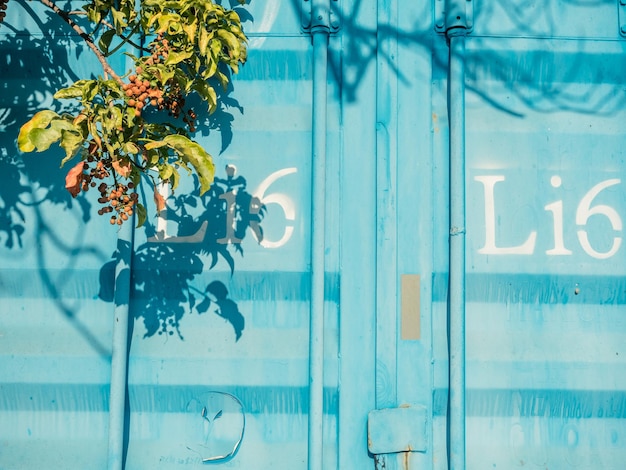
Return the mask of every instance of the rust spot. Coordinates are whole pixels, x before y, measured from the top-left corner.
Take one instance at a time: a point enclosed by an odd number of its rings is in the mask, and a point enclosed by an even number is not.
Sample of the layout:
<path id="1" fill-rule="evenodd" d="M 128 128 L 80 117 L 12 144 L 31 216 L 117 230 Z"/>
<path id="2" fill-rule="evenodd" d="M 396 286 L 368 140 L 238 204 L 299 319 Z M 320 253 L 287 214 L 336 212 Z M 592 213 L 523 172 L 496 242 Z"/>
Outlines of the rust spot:
<path id="1" fill-rule="evenodd" d="M 405 470 L 409 470 L 409 466 L 410 452 L 404 452 L 403 461 L 403 467 Z"/>

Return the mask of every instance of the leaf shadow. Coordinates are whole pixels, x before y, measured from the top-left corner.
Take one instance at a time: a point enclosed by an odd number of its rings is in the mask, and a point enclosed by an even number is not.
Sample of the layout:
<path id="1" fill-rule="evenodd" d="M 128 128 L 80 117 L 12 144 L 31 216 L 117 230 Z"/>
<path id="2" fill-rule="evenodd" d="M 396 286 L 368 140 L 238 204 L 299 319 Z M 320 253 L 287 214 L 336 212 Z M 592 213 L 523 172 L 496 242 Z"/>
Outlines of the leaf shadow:
<path id="1" fill-rule="evenodd" d="M 192 313 L 201 314 L 212 312 L 232 326 L 236 342 L 240 339 L 245 326 L 245 319 L 236 302 L 230 298 L 226 285 L 218 280 L 211 281 L 203 288 L 198 288 L 195 281 L 205 270 L 205 265 L 210 271 L 222 261 L 233 275 L 236 257 L 244 257 L 243 243 L 250 232 L 258 243 L 264 238 L 261 223 L 266 211 L 266 207 L 246 190 L 246 178 L 237 174 L 233 165 L 227 165 L 225 178 L 216 178 L 210 190 L 201 196 L 198 195 L 199 183 L 195 178 L 195 190 L 191 193 L 172 196 L 168 199 L 169 208 L 167 215 L 168 219 L 146 224 L 147 242 L 135 247 L 132 254 L 131 293 L 130 309 L 136 319 L 141 320 L 145 329 L 144 338 L 160 335 L 173 336 L 184 339 L 181 322 L 185 316 Z M 116 251 L 109 262 L 101 268 L 99 297 L 108 302 L 114 302 L 115 267 L 119 253 Z M 176 236 L 167 234 L 165 224 L 173 221 L 177 231 Z"/>

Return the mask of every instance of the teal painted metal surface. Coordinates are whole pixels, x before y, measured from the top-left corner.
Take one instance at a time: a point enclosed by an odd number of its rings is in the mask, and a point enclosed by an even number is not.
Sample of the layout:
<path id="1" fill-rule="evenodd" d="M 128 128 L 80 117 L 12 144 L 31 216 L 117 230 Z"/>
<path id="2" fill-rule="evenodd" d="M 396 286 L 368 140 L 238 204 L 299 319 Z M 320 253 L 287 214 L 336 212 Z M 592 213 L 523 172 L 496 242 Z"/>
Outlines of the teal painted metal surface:
<path id="1" fill-rule="evenodd" d="M 448 405 L 449 421 L 449 465 L 451 469 L 464 469 L 466 462 L 465 418 L 466 414 L 466 315 L 465 302 L 466 280 L 465 260 L 466 256 L 465 243 L 465 85 L 465 27 L 456 27 L 447 32 L 450 50 L 449 58 L 448 95 L 449 114 L 450 176 L 449 184 L 450 198 L 450 215 L 449 234 L 450 238 L 448 303 L 449 355 L 449 401 Z"/>
<path id="2" fill-rule="evenodd" d="M 427 426 L 428 421 L 427 417 L 428 411 L 426 407 L 406 405 L 402 407 L 373 410 L 368 415 L 368 451 L 375 455 L 397 453 L 424 452 L 428 451 Z"/>
<path id="3" fill-rule="evenodd" d="M 122 469 L 124 465 L 124 447 L 127 439 L 125 426 L 127 406 L 128 362 L 129 339 L 128 337 L 130 317 L 130 290 L 131 282 L 133 234 L 134 217 L 130 217 L 130 223 L 126 224 L 119 230 L 117 244 L 117 258 L 115 262 L 114 295 L 114 313 L 112 333 L 111 358 L 111 372 L 109 401 L 108 470 Z"/>
<path id="4" fill-rule="evenodd" d="M 130 320 L 125 469 L 207 468 L 204 459 L 227 456 L 211 466 L 253 469 L 303 469 L 310 465 L 326 469 L 398 468 L 448 469 L 448 437 L 463 426 L 449 419 L 448 309 L 451 305 L 450 198 L 449 47 L 435 26 L 437 3 L 396 0 L 328 2 L 339 27 L 328 37 L 325 134 L 313 129 L 314 46 L 301 21 L 308 6 L 294 0 L 269 0 L 246 5 L 250 59 L 234 82 L 231 105 L 217 112 L 214 128 L 200 138 L 217 160 L 216 185 L 205 197 L 185 196 L 197 183 L 189 177 L 169 199 L 166 215 L 149 214 L 147 226 L 134 232 L 128 284 Z M 465 276 L 465 468 L 621 468 L 626 459 L 625 342 L 624 154 L 625 52 L 615 1 L 503 3 L 489 0 L 473 4 L 472 33 L 465 40 L 464 80 L 466 233 Z M 65 192 L 56 154 L 18 155 L 14 146 L 17 129 L 41 105 L 50 104 L 52 90 L 86 73 L 98 73 L 99 66 L 36 2 L 10 3 L 6 22 L 0 28 L 0 183 L 0 469 L 105 468 L 115 399 L 110 399 L 118 233 L 94 213 L 94 195 L 73 199 Z M 408 404 L 425 409 L 425 450 L 374 455 L 368 452 L 367 415 Z M 314 173 L 311 146 L 316 134 L 326 151 L 323 243 L 314 241 Z M 404 339 L 400 281 L 404 275 L 419 275 L 418 339 Z M 325 267 L 313 266 L 310 253 L 322 245 L 325 251 L 314 256 Z M 324 340 L 312 354 L 308 348 L 311 335 Z M 380 433 L 393 443 L 399 435 Z M 318 315 L 311 328 L 313 301 Z M 318 377 L 311 387 L 309 367 Z M 151 187 L 137 189 L 143 198 Z"/>
<path id="5" fill-rule="evenodd" d="M 309 341 L 309 385 L 308 470 L 322 470 L 324 449 L 323 425 L 324 417 L 324 340 L 325 284 L 326 188 L 327 106 L 327 78 L 328 47 L 330 28 L 330 6 L 327 0 L 312 0 L 310 30 L 313 48 L 312 97 L 312 137 L 311 156 L 312 160 L 311 255 L 311 301 Z"/>

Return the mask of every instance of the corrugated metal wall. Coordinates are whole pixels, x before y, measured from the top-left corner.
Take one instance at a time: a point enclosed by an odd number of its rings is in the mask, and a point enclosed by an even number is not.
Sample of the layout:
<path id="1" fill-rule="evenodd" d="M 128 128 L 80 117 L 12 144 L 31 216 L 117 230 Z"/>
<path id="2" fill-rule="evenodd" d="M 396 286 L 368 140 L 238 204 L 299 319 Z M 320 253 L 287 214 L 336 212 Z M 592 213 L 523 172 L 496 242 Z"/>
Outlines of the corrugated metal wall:
<path id="1" fill-rule="evenodd" d="M 227 454 L 244 434 L 236 455 L 218 464 L 227 469 L 308 469 L 311 452 L 320 452 L 323 469 L 403 468 L 440 470 L 448 467 L 448 339 L 449 193 L 448 48 L 445 36 L 434 29 L 445 1 L 331 1 L 336 27 L 329 39 L 324 269 L 323 449 L 309 449 L 309 350 L 312 267 L 312 162 L 313 50 L 310 35 L 302 30 L 302 15 L 310 5 L 298 0 L 254 0 L 248 7 L 249 56 L 211 130 L 199 139 L 215 157 L 218 181 L 204 197 L 184 194 L 196 184 L 190 177 L 168 200 L 168 213 L 157 218 L 153 211 L 130 245 L 118 244 L 116 230 L 95 213 L 95 196 L 70 199 L 55 153 L 19 155 L 14 144 L 19 127 L 40 106 L 49 106 L 54 89 L 85 74 L 100 73 L 97 61 L 38 3 L 12 1 L 0 30 L 0 182 L 0 469 L 107 468 L 115 253 L 119 248 L 133 251 L 131 271 L 116 281 L 131 283 L 131 337 L 129 361 L 126 469 L 202 468 L 202 459 Z M 465 41 L 465 156 L 466 468 L 620 469 L 625 458 L 624 273 L 623 220 L 626 208 L 622 125 L 626 97 L 624 53 L 617 2 L 599 0 L 532 2 L 473 2 L 473 28 Z M 368 450 L 368 412 L 405 406 L 425 412 L 425 427 L 406 439 L 419 443 L 412 451 L 373 456 Z M 370 430 L 369 449 L 396 437 L 402 417 Z"/>
<path id="2" fill-rule="evenodd" d="M 540 10 L 520 4 L 511 10 L 482 9 L 475 17 L 475 36 L 468 40 L 467 103 L 468 169 L 467 173 L 469 206 L 468 221 L 467 291 L 468 345 L 467 379 L 468 393 L 468 468 L 535 466 L 539 468 L 621 468 L 624 455 L 624 295 L 625 253 L 621 243 L 626 201 L 623 184 L 624 162 L 624 41 L 619 35 L 615 2 L 552 2 Z"/>

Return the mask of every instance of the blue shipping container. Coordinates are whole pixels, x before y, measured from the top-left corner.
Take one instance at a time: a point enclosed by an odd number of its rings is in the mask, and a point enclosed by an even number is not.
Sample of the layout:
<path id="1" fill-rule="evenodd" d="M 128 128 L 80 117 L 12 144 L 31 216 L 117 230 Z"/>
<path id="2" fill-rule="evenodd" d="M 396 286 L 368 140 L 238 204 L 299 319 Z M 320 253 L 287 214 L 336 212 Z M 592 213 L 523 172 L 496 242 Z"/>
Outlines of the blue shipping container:
<path id="1" fill-rule="evenodd" d="M 54 106 L 53 92 L 79 78 L 101 74 L 101 66 L 79 39 L 42 3 L 11 0 L 0 33 L 0 470 L 77 469 L 175 470 L 180 468 L 299 469 L 589 469 L 622 470 L 626 461 L 626 250 L 623 244 L 626 98 L 626 8 L 621 0 L 476 1 L 472 0 L 252 0 L 241 11 L 249 41 L 248 59 L 211 128 L 198 139 L 214 157 L 217 169 L 213 188 L 199 197 L 197 180 L 187 176 L 173 195 L 162 189 L 168 209 L 156 215 L 149 182 L 137 190 L 148 206 L 148 223 L 134 231 L 129 223 L 119 230 L 95 214 L 96 196 L 87 192 L 74 200 L 64 187 L 65 169 L 58 169 L 60 148 L 41 154 L 19 154 L 15 143 L 20 126 L 39 109 Z M 122 61 L 111 65 L 121 72 L 128 66 Z"/>

